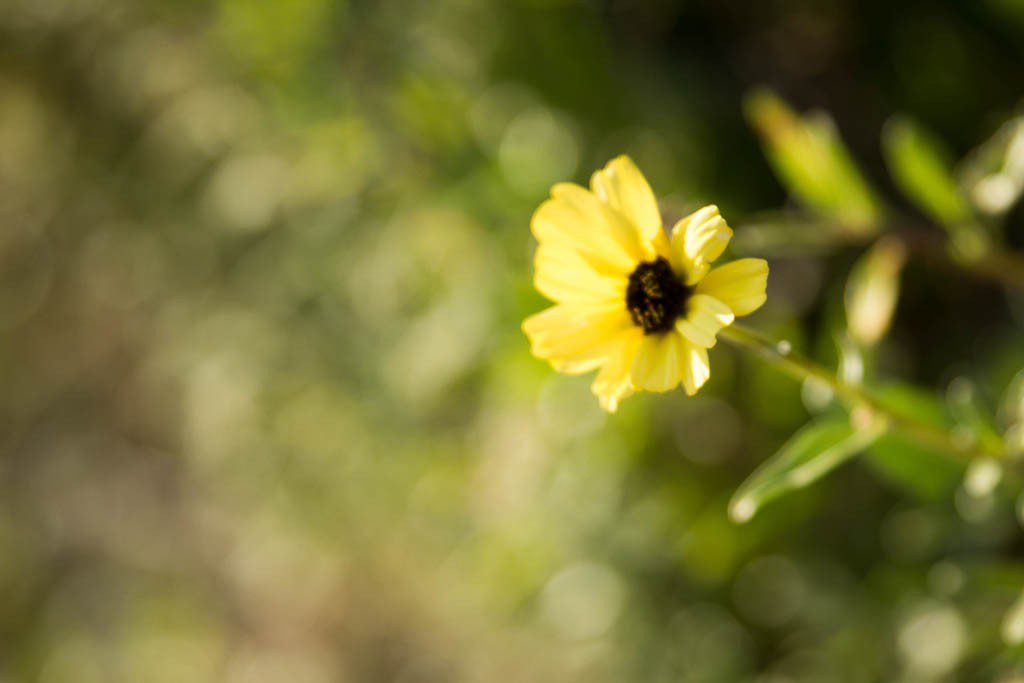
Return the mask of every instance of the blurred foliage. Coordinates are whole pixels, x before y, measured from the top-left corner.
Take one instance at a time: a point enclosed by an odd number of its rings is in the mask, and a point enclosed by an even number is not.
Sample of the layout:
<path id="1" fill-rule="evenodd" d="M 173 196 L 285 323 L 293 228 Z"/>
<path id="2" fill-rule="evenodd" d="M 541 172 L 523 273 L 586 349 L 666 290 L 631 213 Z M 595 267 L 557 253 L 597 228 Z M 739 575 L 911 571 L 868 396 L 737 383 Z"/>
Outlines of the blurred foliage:
<path id="1" fill-rule="evenodd" d="M 883 149 L 886 154 L 889 168 L 895 181 L 907 196 L 940 225 L 955 229 L 957 225 L 970 219 L 969 211 L 950 169 L 949 153 L 943 148 L 941 142 L 935 139 L 908 118 L 894 118 L 889 121 L 883 131 Z"/>
<path id="2" fill-rule="evenodd" d="M 773 259 L 768 303 L 752 322 L 835 364 L 847 276 L 868 240 L 893 223 L 928 221 L 952 199 L 935 193 L 953 177 L 1000 255 L 1024 245 L 1024 151 L 1017 99 L 1024 87 L 1024 10 L 1018 2 L 577 2 L 573 0 L 349 0 L 6 0 L 0 4 L 0 415 L 0 681 L 727 681 L 1018 680 L 1024 675 L 1019 619 L 1024 567 L 1012 469 L 990 486 L 965 486 L 962 469 L 883 435 L 861 460 L 775 502 L 742 527 L 727 518 L 735 488 L 829 400 L 750 359 L 716 347 L 713 378 L 699 396 L 636 396 L 612 419 L 599 412 L 583 378 L 561 378 L 530 357 L 518 321 L 543 305 L 530 286 L 529 216 L 553 182 L 585 175 L 621 151 L 645 169 L 671 217 L 714 201 L 737 229 L 737 249 L 784 195 L 771 162 L 805 209 L 774 214 L 782 247 L 825 240 L 832 249 L 792 250 Z M 954 378 L 968 379 L 984 415 L 1000 404 L 1000 433 L 1021 435 L 1021 292 L 918 254 L 912 242 L 900 277 L 899 304 L 865 357 L 866 375 L 922 385 L 934 393 L 893 392 L 893 405 L 955 427 L 962 417 L 938 398 Z M 763 83 L 781 95 L 747 101 L 755 123 L 780 125 L 803 151 L 775 148 L 767 161 L 743 116 L 743 101 Z M 885 174 L 878 132 L 895 112 L 921 128 L 896 130 L 900 177 Z M 929 130 L 962 164 L 940 168 L 917 130 Z M 821 237 L 837 220 L 845 225 L 839 244 Z M 895 180 L 913 204 L 886 189 Z"/>
<path id="3" fill-rule="evenodd" d="M 875 230 L 881 218 L 882 209 L 838 134 L 834 123 L 828 115 L 818 110 L 800 118 L 774 94 L 762 90 L 750 96 L 747 101 L 748 119 L 763 139 L 767 156 L 780 177 L 797 197 L 822 217 L 834 220 L 839 227 L 861 233 Z"/>
<path id="4" fill-rule="evenodd" d="M 887 236 L 877 241 L 853 266 L 844 292 L 847 326 L 850 336 L 861 345 L 874 346 L 883 338 L 890 328 L 899 296 L 899 277 L 906 258 L 906 248 L 902 242 Z"/>
<path id="5" fill-rule="evenodd" d="M 791 491 L 808 486 L 870 445 L 885 432 L 885 424 L 879 421 L 872 425 L 856 426 L 844 416 L 840 417 L 831 416 L 806 424 L 771 458 L 764 463 L 738 488 L 730 505 L 730 516 L 740 524 L 751 519 L 762 505 Z"/>

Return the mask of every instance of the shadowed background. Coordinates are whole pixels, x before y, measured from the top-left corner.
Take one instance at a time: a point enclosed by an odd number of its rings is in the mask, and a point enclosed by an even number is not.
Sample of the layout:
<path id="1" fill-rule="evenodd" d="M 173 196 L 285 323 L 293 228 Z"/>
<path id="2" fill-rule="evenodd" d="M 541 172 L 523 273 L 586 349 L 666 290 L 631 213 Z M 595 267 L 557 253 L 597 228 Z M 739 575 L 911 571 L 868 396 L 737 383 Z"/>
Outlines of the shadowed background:
<path id="1" fill-rule="evenodd" d="M 925 124 L 959 159 L 1013 117 L 1024 87 L 1024 2 L 687 2 L 218 0 L 5 0 L 0 18 L 0 681 L 382 682 L 1023 680 L 1024 660 L 1000 638 L 1000 622 L 1024 584 L 1021 535 L 1011 495 L 965 496 L 959 465 L 874 454 L 769 507 L 745 526 L 729 522 L 726 502 L 745 477 L 807 419 L 815 401 L 790 379 L 721 345 L 711 352 L 712 377 L 698 397 L 637 395 L 614 416 L 602 415 L 585 378 L 562 377 L 531 357 L 519 322 L 546 304 L 532 289 L 530 215 L 556 180 L 582 181 L 614 155 L 628 152 L 648 176 L 669 217 L 714 201 L 742 237 L 746 221 L 788 201 L 743 113 L 745 95 L 768 85 L 799 109 L 827 109 L 866 174 L 904 222 L 934 230 L 888 181 L 878 137 L 890 115 L 904 113 Z M 909 253 L 893 328 L 874 361 L 886 376 L 915 381 L 941 398 L 951 380 L 966 377 L 990 412 L 1024 361 L 1020 293 Z M 772 254 L 768 304 L 749 323 L 834 363 L 844 284 L 859 248 Z M 1009 208 L 1007 243 L 1024 246 L 1024 209 Z"/>

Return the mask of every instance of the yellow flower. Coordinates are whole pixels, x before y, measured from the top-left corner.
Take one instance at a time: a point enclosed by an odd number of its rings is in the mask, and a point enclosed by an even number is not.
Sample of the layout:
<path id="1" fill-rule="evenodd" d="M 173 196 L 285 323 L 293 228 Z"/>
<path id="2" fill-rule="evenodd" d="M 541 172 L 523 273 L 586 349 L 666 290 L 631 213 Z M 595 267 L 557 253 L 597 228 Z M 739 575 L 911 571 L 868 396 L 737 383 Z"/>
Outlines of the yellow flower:
<path id="1" fill-rule="evenodd" d="M 713 269 L 709 265 L 721 255 L 733 233 L 714 206 L 707 206 L 676 223 L 670 237 L 664 232 L 657 202 L 644 176 L 627 156 L 620 156 L 592 175 L 590 191 L 572 183 L 557 183 L 532 218 L 531 229 L 539 244 L 535 257 L 535 287 L 557 304 L 523 321 L 535 356 L 549 361 L 557 371 L 575 374 L 601 369 L 591 387 L 605 409 L 614 412 L 622 399 L 639 390 L 666 392 L 681 384 L 688 395 L 694 395 L 710 376 L 707 348 L 714 347 L 719 330 L 760 307 L 766 299 L 768 264 L 762 259 L 744 258 Z"/>

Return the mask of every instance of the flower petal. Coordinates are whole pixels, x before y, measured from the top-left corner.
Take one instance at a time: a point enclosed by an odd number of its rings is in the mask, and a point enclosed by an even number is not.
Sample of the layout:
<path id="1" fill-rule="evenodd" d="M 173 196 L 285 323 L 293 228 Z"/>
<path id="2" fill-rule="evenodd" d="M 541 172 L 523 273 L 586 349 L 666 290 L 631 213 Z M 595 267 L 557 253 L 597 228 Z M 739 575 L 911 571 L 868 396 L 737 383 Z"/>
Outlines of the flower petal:
<path id="1" fill-rule="evenodd" d="M 672 251 L 670 241 L 667 233 L 663 230 L 659 230 L 651 241 L 655 257 L 662 257 L 671 262 L 672 256 Z"/>
<path id="2" fill-rule="evenodd" d="M 676 330 L 691 343 L 702 348 L 712 348 L 716 342 L 716 335 L 719 330 L 733 322 L 735 316 L 728 306 L 717 299 L 705 294 L 694 294 L 687 302 L 687 311 L 685 316 L 676 321 Z"/>
<path id="3" fill-rule="evenodd" d="M 595 195 L 617 210 L 633 223 L 644 242 L 652 242 L 662 230 L 662 223 L 657 201 L 646 179 L 629 157 L 622 155 L 612 160 L 602 169 L 594 173 L 591 179 L 591 188 Z"/>
<path id="4" fill-rule="evenodd" d="M 597 270 L 612 275 L 631 272 L 637 263 L 645 258 L 646 252 L 636 231 L 623 216 L 582 187 L 569 183 L 558 183 L 552 189 L 552 198 L 542 203 L 533 216 L 531 223 L 532 232 L 541 244 L 550 244 L 575 250 Z"/>
<path id="5" fill-rule="evenodd" d="M 605 308 L 591 308 L 573 305 L 559 304 L 527 318 L 523 324 L 523 329 L 530 340 L 533 354 L 552 363 L 556 370 L 570 374 L 578 374 L 592 370 L 602 365 L 623 333 L 635 329 L 628 314 L 623 307 Z"/>
<path id="6" fill-rule="evenodd" d="M 692 396 L 700 389 L 710 376 L 710 368 L 707 350 L 682 339 L 678 347 L 679 357 L 679 365 L 681 369 L 681 380 L 686 394 Z"/>
<path id="7" fill-rule="evenodd" d="M 541 244 L 537 249 L 534 260 L 535 264 L 534 284 L 539 292 L 550 299 L 559 303 L 608 304 L 624 301 L 628 280 L 625 276 L 613 277 L 595 270 L 587 260 L 574 250 L 561 246 L 549 244 Z"/>
<path id="8" fill-rule="evenodd" d="M 619 345 L 610 353 L 606 362 L 592 384 L 592 392 L 598 396 L 601 407 L 609 412 L 615 412 L 620 401 L 633 393 L 633 387 L 631 381 L 631 369 L 643 337 L 642 332 L 638 327 L 621 335 Z"/>
<path id="9" fill-rule="evenodd" d="M 679 335 L 673 332 L 659 334 L 644 335 L 632 369 L 632 382 L 635 387 L 654 392 L 663 392 L 671 390 L 680 383 L 680 357 L 679 346 L 682 341 Z"/>
<path id="10" fill-rule="evenodd" d="M 746 315 L 758 309 L 766 300 L 766 290 L 769 268 L 765 259 L 746 258 L 737 260 L 714 269 L 697 285 L 696 293 L 710 295 L 726 304 L 736 316 Z"/>
<path id="11" fill-rule="evenodd" d="M 696 283 L 707 273 L 710 264 L 722 254 L 732 236 L 732 231 L 720 214 L 717 206 L 709 205 L 680 220 L 673 228 L 671 240 L 672 256 L 671 262 L 675 270 L 683 276 L 687 284 L 692 285 Z"/>

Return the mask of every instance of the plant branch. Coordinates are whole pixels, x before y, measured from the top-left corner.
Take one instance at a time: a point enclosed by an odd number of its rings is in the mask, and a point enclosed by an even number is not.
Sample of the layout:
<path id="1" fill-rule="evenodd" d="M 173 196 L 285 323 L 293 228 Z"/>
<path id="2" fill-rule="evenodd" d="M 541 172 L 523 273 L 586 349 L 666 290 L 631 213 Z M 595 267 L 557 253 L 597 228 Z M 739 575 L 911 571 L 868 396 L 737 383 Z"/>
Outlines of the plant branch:
<path id="1" fill-rule="evenodd" d="M 978 442 L 960 438 L 950 431 L 894 411 L 883 404 L 865 387 L 844 382 L 826 368 L 794 352 L 789 342 L 773 340 L 757 331 L 738 325 L 732 325 L 720 330 L 719 336 L 736 346 L 749 350 L 798 380 L 812 380 L 821 382 L 852 409 L 862 408 L 885 420 L 889 428 L 900 432 L 924 445 L 941 450 L 963 460 L 982 458 L 1001 458 L 1007 456 L 1003 448 L 997 450 Z"/>

